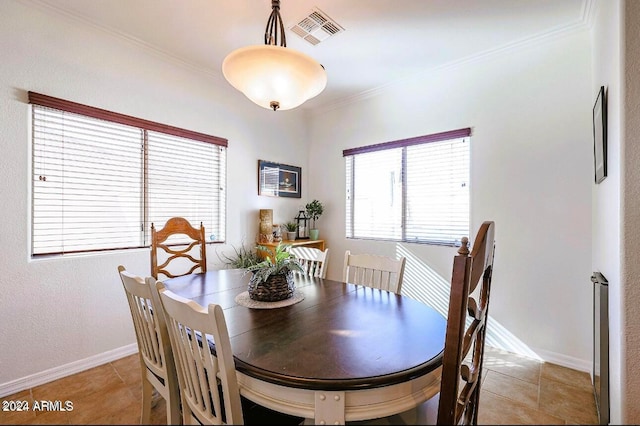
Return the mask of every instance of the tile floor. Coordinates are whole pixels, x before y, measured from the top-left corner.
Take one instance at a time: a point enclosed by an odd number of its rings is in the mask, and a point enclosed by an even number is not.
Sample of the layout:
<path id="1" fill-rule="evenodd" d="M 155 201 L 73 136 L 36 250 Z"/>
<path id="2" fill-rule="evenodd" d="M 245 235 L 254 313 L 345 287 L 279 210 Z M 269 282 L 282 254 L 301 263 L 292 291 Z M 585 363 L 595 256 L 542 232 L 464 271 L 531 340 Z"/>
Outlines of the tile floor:
<path id="1" fill-rule="evenodd" d="M 598 424 L 598 419 L 589 374 L 487 347 L 485 351 L 485 369 L 479 416 L 479 424 L 543 425 L 548 424 Z M 137 424 L 140 420 L 140 408 L 141 392 L 139 362 L 136 354 L 74 375 L 2 398 L 8 401 L 27 401 L 32 408 L 34 401 L 72 401 L 73 411 L 56 411 L 0 412 L 0 424 Z M 154 408 L 151 420 L 152 424 L 162 424 L 166 422 L 164 402 L 161 398 Z"/>

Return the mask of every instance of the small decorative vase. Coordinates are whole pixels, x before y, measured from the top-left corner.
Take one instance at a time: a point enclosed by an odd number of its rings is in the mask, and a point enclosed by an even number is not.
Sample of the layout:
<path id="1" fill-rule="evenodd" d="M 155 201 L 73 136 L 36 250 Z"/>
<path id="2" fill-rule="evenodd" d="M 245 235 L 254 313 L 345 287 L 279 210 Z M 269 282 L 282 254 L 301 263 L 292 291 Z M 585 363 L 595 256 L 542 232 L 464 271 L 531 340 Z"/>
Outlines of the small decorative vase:
<path id="1" fill-rule="evenodd" d="M 310 239 L 314 240 L 318 240 L 319 238 L 319 229 L 310 229 L 309 232 Z"/>
<path id="2" fill-rule="evenodd" d="M 258 301 L 269 302 L 273 302 L 287 299 L 293 296 L 295 289 L 295 285 L 293 271 L 289 271 L 285 274 L 276 274 L 269 276 L 266 281 L 256 284 L 255 281 L 255 275 L 252 275 L 248 285 L 248 292 L 251 299 Z"/>
<path id="3" fill-rule="evenodd" d="M 287 240 L 292 241 L 294 241 L 296 239 L 297 233 L 296 231 L 290 232 L 291 231 L 287 231 Z"/>

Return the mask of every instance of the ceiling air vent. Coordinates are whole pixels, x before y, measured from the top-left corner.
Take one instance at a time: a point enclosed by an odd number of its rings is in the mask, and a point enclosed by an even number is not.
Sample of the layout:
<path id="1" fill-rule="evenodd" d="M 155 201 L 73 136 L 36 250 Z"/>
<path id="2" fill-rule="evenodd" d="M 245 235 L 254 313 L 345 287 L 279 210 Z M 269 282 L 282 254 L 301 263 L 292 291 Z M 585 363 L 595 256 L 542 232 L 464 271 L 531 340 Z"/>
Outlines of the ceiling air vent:
<path id="1" fill-rule="evenodd" d="M 344 28 L 342 27 L 334 21 L 323 12 L 316 8 L 314 8 L 311 13 L 290 28 L 291 31 L 314 46 L 321 42 L 334 35 L 344 31 Z"/>

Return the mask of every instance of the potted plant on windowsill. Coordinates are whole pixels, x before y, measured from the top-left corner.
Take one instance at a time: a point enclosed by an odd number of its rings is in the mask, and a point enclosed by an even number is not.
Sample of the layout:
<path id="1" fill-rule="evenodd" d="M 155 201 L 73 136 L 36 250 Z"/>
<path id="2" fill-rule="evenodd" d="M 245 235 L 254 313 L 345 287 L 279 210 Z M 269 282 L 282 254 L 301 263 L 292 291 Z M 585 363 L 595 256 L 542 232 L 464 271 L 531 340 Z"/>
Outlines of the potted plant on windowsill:
<path id="1" fill-rule="evenodd" d="M 245 269 L 245 273 L 252 273 L 248 286 L 248 292 L 251 299 L 259 301 L 271 302 L 283 300 L 287 299 L 293 296 L 295 289 L 295 285 L 293 271 L 304 272 L 303 268 L 297 259 L 289 252 L 291 245 L 285 244 L 278 244 L 272 252 L 269 247 L 258 245 L 256 249 L 269 253 L 264 260 Z"/>
<path id="2" fill-rule="evenodd" d="M 285 227 L 286 228 L 287 240 L 292 241 L 296 240 L 298 224 L 297 223 L 293 221 L 288 221 L 290 222 L 286 222 Z"/>
<path id="3" fill-rule="evenodd" d="M 309 231 L 309 235 L 312 240 L 319 240 L 319 231 L 316 227 L 316 221 L 323 213 L 323 205 L 319 200 L 315 199 L 313 201 L 305 205 L 307 215 L 312 221 L 312 226 Z"/>

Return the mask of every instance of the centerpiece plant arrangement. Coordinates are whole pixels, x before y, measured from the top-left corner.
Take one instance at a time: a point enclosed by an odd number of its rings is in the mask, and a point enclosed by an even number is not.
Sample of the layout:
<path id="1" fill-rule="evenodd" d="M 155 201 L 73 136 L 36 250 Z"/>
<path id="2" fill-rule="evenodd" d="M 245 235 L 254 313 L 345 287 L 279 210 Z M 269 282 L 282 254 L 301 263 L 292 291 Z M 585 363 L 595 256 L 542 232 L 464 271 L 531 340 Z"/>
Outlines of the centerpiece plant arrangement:
<path id="1" fill-rule="evenodd" d="M 231 256 L 224 253 L 221 254 L 216 251 L 217 256 L 224 264 L 226 268 L 237 269 L 244 269 L 258 263 L 262 260 L 257 253 L 255 249 L 248 248 L 242 243 L 240 247 L 232 246 L 234 252 Z"/>
<path id="2" fill-rule="evenodd" d="M 299 262 L 290 252 L 291 245 L 285 244 L 278 244 L 272 251 L 269 247 L 258 245 L 257 250 L 268 254 L 263 261 L 249 266 L 245 269 L 245 273 L 252 273 L 248 287 L 248 292 L 251 299 L 259 301 L 270 302 L 278 301 L 287 299 L 293 296 L 295 289 L 295 285 L 293 272 L 300 272 L 304 273 L 304 270 Z"/>

